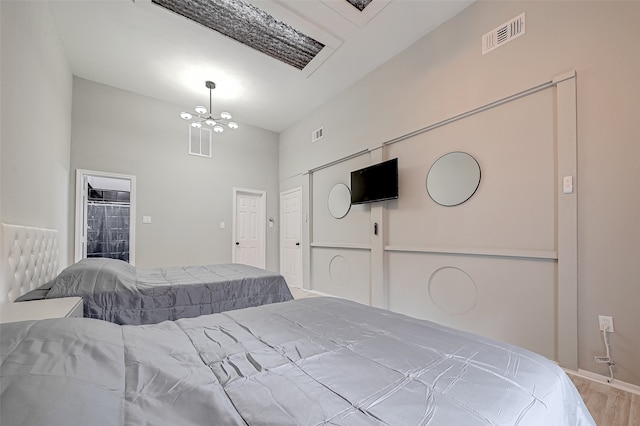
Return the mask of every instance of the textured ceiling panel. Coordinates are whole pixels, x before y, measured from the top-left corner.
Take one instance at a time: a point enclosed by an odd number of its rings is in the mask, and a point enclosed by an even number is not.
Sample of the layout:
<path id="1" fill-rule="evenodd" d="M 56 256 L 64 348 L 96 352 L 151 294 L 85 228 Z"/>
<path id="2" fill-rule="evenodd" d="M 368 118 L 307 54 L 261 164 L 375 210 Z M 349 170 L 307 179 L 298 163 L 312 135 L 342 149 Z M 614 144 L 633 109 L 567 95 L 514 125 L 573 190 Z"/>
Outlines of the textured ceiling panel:
<path id="1" fill-rule="evenodd" d="M 152 0 L 153 3 L 196 22 L 244 44 L 263 53 L 301 70 L 323 49 L 323 44 L 286 24 L 277 20 L 269 14 L 242 0 Z M 359 3 L 367 0 L 358 0 Z"/>
<path id="2" fill-rule="evenodd" d="M 345 0 L 357 9 L 362 12 L 372 1 L 373 0 Z"/>

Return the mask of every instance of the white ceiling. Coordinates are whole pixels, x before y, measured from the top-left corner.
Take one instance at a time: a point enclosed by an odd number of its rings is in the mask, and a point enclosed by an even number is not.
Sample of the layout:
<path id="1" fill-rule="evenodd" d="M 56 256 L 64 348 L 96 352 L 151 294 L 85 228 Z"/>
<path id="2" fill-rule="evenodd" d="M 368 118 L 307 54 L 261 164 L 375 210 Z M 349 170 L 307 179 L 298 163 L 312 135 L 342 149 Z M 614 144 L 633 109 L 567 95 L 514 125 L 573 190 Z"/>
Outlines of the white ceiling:
<path id="1" fill-rule="evenodd" d="M 195 105 L 208 105 L 208 91 L 203 82 L 213 80 L 217 86 L 213 93 L 214 114 L 226 109 L 233 114 L 235 121 L 279 132 L 285 129 L 366 75 L 374 69 L 468 6 L 474 0 L 374 0 L 362 13 L 344 0 L 250 0 L 253 4 L 326 45 L 325 49 L 302 71 L 274 59 L 209 29 L 163 9 L 147 0 L 119 0 L 77 1 L 57 0 L 50 3 L 73 75 L 176 104 L 176 118 L 180 109 L 192 111 Z"/>

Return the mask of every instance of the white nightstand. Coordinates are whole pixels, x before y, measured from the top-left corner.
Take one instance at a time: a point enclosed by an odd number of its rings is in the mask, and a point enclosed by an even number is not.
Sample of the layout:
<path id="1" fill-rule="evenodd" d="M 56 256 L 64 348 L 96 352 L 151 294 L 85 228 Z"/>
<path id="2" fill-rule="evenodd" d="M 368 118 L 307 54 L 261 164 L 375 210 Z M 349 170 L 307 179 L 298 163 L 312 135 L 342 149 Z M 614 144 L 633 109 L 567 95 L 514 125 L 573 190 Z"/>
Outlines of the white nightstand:
<path id="1" fill-rule="evenodd" d="M 65 298 L 58 298 L 0 304 L 0 323 L 6 323 L 22 321 L 69 317 L 83 317 L 83 307 L 82 298 L 78 297 L 67 297 Z"/>

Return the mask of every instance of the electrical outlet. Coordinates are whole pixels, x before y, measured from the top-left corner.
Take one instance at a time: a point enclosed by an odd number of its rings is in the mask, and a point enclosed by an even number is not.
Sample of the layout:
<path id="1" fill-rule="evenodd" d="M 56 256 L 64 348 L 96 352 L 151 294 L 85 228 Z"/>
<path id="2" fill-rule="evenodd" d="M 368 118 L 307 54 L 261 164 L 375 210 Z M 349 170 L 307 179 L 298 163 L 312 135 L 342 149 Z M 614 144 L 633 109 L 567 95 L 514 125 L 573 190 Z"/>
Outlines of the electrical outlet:
<path id="1" fill-rule="evenodd" d="M 612 333 L 614 332 L 613 318 L 610 316 L 599 315 L 599 327 L 600 331 L 606 331 Z"/>
<path id="2" fill-rule="evenodd" d="M 607 364 L 611 362 L 609 357 L 602 357 L 596 356 L 595 358 L 595 362 L 598 363 L 605 363 Z"/>

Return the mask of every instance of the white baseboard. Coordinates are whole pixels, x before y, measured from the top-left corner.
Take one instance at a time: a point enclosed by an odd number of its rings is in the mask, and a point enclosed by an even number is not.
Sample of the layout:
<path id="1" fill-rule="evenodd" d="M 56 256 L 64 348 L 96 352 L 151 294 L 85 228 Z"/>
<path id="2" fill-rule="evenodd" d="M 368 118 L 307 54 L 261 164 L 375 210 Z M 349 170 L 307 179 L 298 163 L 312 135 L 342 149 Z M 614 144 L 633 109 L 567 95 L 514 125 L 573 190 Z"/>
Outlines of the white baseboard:
<path id="1" fill-rule="evenodd" d="M 318 296 L 339 297 L 339 296 L 332 295 L 330 294 L 317 291 L 301 287 L 289 286 L 292 291 L 292 292 L 297 290 L 300 291 Z"/>
<path id="2" fill-rule="evenodd" d="M 302 290 L 309 293 L 319 296 L 331 297 L 338 298 L 342 298 L 344 299 L 345 297 L 335 295 L 315 290 L 300 288 Z"/>
<path id="3" fill-rule="evenodd" d="M 564 369 L 567 373 L 571 374 L 590 380 L 605 384 L 618 389 L 635 394 L 640 395 L 640 386 L 632 384 L 615 379 L 608 383 L 609 377 L 587 371 L 588 370 L 579 369 L 576 371 L 565 368 Z"/>

